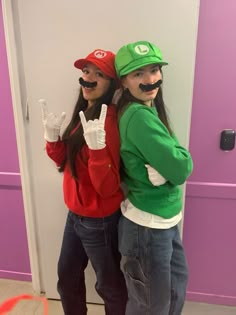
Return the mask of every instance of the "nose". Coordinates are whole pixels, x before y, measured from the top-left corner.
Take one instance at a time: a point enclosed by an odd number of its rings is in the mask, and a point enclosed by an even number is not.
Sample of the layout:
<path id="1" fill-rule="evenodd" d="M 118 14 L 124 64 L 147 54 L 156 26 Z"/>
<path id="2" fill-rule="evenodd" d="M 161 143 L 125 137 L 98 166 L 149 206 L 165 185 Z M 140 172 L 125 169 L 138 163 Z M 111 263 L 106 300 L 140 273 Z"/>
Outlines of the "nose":
<path id="1" fill-rule="evenodd" d="M 92 82 L 96 81 L 95 76 L 95 74 L 90 71 L 90 72 L 84 75 L 84 79 L 88 81 Z"/>
<path id="2" fill-rule="evenodd" d="M 147 72 L 144 76 L 144 82 L 142 82 L 146 85 L 147 84 L 153 84 L 155 80 L 152 74 L 148 73 Z"/>

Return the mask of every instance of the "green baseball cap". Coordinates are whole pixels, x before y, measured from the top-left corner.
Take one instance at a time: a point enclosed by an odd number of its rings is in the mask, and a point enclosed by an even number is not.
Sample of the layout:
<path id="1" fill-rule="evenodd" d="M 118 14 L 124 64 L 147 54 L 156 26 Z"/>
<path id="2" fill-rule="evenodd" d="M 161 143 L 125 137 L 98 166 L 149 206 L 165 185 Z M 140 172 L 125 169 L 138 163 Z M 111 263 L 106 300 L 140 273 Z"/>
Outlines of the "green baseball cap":
<path id="1" fill-rule="evenodd" d="M 163 61 L 161 52 L 159 48 L 155 45 L 147 41 L 139 41 L 122 46 L 118 51 L 115 58 L 115 66 L 118 77 L 123 76 L 131 72 L 144 66 L 152 64 L 167 65 L 167 62 Z"/>

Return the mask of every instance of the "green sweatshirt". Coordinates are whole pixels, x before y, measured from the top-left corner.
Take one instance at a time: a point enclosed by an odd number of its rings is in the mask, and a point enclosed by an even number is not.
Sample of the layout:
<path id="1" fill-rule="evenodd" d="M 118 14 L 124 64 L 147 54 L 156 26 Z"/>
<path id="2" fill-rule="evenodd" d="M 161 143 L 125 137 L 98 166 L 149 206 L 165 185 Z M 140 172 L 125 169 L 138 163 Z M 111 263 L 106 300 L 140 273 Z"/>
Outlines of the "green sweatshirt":
<path id="1" fill-rule="evenodd" d="M 176 215 L 181 211 L 182 205 L 182 192 L 178 185 L 183 184 L 191 173 L 193 165 L 190 153 L 184 148 L 180 146 L 176 138 L 171 136 L 166 128 L 159 118 L 155 107 L 150 107 L 136 103 L 132 103 L 127 108 L 120 118 L 119 125 L 121 148 L 121 156 L 123 164 L 123 178 L 129 190 L 128 198 L 135 207 L 141 210 L 166 218 L 170 218 Z M 160 186 L 155 186 L 149 181 L 147 170 L 144 164 L 148 164 L 158 171 L 168 182 Z"/>

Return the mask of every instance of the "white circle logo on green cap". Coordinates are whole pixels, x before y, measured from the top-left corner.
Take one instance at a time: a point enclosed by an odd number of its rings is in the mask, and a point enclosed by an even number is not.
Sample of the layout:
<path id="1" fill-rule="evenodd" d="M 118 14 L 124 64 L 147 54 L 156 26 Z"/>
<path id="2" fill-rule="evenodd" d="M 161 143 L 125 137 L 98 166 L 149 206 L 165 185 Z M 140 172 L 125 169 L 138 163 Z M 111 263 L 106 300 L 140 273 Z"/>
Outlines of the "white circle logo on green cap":
<path id="1" fill-rule="evenodd" d="M 140 44 L 136 46 L 135 45 L 134 49 L 137 54 L 141 55 L 145 55 L 149 53 L 149 47 L 146 45 Z"/>

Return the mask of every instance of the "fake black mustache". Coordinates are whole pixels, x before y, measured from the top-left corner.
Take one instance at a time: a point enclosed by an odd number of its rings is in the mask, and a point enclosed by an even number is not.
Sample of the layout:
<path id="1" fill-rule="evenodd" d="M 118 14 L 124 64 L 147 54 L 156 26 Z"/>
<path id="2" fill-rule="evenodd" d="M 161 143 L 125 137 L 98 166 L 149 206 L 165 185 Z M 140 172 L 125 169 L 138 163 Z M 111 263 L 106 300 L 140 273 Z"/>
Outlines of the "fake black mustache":
<path id="1" fill-rule="evenodd" d="M 80 79 L 79 77 L 79 82 L 81 86 L 89 88 L 92 88 L 97 86 L 97 82 L 96 81 L 92 82 L 85 81 L 82 77 Z"/>
<path id="2" fill-rule="evenodd" d="M 149 84 L 143 85 L 145 84 L 140 84 L 139 87 L 142 91 L 146 92 L 154 90 L 154 89 L 159 88 L 162 83 L 162 80 L 161 80 L 157 81 L 157 82 L 153 84 Z"/>

